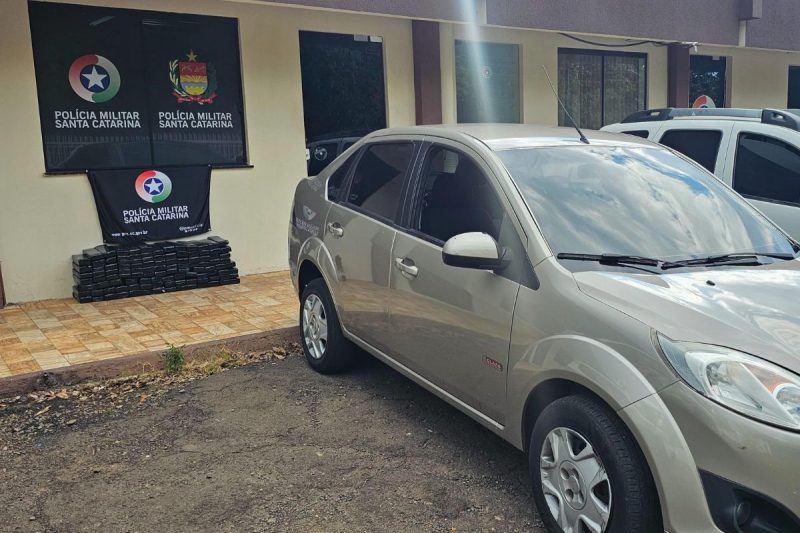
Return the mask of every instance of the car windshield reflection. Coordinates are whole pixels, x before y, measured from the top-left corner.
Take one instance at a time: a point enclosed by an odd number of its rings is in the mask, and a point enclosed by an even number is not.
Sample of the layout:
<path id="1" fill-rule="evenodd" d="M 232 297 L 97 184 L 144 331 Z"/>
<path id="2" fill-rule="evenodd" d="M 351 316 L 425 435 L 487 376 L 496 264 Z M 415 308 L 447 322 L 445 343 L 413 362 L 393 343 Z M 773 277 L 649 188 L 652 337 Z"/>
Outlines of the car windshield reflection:
<path id="1" fill-rule="evenodd" d="M 794 255 L 793 244 L 787 237 L 739 196 L 706 171 L 667 150 L 654 147 L 581 146 L 569 147 L 512 149 L 497 152 L 519 189 L 554 254 L 565 253 L 634 255 L 671 261 L 735 253 Z"/>

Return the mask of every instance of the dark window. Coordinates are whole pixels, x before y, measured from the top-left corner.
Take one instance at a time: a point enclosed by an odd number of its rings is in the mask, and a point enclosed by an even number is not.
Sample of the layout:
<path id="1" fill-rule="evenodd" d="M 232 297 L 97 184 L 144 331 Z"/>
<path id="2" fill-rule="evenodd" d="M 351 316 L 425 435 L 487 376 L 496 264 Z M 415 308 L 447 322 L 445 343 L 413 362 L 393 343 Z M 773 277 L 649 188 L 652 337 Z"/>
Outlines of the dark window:
<path id="1" fill-rule="evenodd" d="M 649 131 L 645 130 L 634 130 L 630 131 L 626 131 L 620 132 L 626 134 L 640 137 L 645 139 L 649 137 Z"/>
<path id="2" fill-rule="evenodd" d="M 787 105 L 789 109 L 800 109 L 800 67 L 794 66 L 789 67 L 788 78 L 788 100 Z"/>
<path id="3" fill-rule="evenodd" d="M 53 171 L 205 164 L 233 166 L 246 164 L 238 24 L 236 19 L 230 18 L 39 2 L 29 2 L 29 13 L 46 171 Z"/>
<path id="4" fill-rule="evenodd" d="M 414 150 L 414 145 L 410 143 L 386 143 L 372 145 L 366 149 L 355 170 L 348 197 L 349 203 L 381 218 L 389 220 L 394 220 L 397 214 L 405 178 Z"/>
<path id="5" fill-rule="evenodd" d="M 713 173 L 714 171 L 717 157 L 722 135 L 721 131 L 707 130 L 669 130 L 661 138 L 660 143 L 673 149 L 685 155 Z"/>
<path id="6" fill-rule="evenodd" d="M 647 55 L 639 53 L 616 52 L 576 49 L 558 49 L 558 88 L 559 94 L 571 116 L 577 121 L 579 126 L 591 129 L 598 129 L 605 125 L 619 122 L 631 113 L 645 109 L 647 104 Z M 569 125 L 564 112 L 559 106 L 559 125 Z"/>
<path id="7" fill-rule="evenodd" d="M 502 276 L 535 288 L 535 276 L 528 260 L 526 251 L 510 218 L 489 180 L 472 159 L 459 152 L 444 147 L 434 146 L 428 151 L 420 179 L 418 199 L 412 214 L 411 230 L 440 245 L 455 235 L 470 232 L 481 232 L 489 234 L 502 246 L 510 250 L 513 258 L 509 267 L 501 272 Z"/>
<path id="8" fill-rule="evenodd" d="M 338 141 L 335 140 L 331 142 L 325 142 L 315 143 L 309 146 L 308 175 L 313 176 L 318 174 L 337 157 Z"/>
<path id="9" fill-rule="evenodd" d="M 341 164 L 339 168 L 335 170 L 328 180 L 327 191 L 328 199 L 333 202 L 338 201 L 339 197 L 344 181 L 355 158 L 355 154 L 351 154 L 346 161 Z"/>
<path id="10" fill-rule="evenodd" d="M 455 235 L 468 232 L 485 232 L 497 240 L 505 213 L 493 189 L 477 165 L 469 158 L 455 151 L 440 147 L 434 147 L 429 151 L 424 165 L 420 188 L 421 201 L 411 228 L 442 243 Z"/>
<path id="11" fill-rule="evenodd" d="M 727 57 L 718 56 L 690 55 L 690 79 L 689 102 L 694 107 L 726 107 L 726 97 Z"/>
<path id="12" fill-rule="evenodd" d="M 520 122 L 520 96 L 519 45 L 503 44 L 459 40 L 455 42 L 456 83 L 457 101 L 457 122 L 462 123 L 482 123 L 489 122 L 512 123 Z"/>
<path id="13" fill-rule="evenodd" d="M 377 36 L 301 31 L 299 37 L 304 126 L 307 146 L 309 150 L 308 171 L 311 175 L 317 174 L 335 159 L 340 141 L 351 142 L 374 130 L 386 127 L 386 99 L 384 73 L 384 53 L 382 39 Z M 319 158 L 324 154 L 317 152 L 315 158 L 314 147 L 329 140 L 334 145 L 333 149 L 326 145 L 326 158 Z"/>
<path id="14" fill-rule="evenodd" d="M 733 178 L 733 187 L 742 195 L 791 204 L 800 204 L 800 152 L 797 148 L 777 139 L 753 133 L 743 133 L 739 135 Z"/>

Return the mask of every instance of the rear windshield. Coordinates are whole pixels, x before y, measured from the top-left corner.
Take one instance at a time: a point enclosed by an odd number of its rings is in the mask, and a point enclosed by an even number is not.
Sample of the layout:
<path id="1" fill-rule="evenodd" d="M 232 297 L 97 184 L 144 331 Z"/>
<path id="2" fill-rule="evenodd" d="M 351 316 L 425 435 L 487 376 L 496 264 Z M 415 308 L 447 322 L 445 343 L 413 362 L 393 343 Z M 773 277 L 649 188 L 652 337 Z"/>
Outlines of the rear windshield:
<path id="1" fill-rule="evenodd" d="M 767 253 L 794 253 L 791 241 L 739 196 L 702 168 L 666 150 L 655 147 L 627 147 L 586 146 L 514 149 L 497 152 L 519 189 L 554 254 L 563 253 L 615 254 L 638 255 L 668 260 L 732 253 L 754 252 Z"/>

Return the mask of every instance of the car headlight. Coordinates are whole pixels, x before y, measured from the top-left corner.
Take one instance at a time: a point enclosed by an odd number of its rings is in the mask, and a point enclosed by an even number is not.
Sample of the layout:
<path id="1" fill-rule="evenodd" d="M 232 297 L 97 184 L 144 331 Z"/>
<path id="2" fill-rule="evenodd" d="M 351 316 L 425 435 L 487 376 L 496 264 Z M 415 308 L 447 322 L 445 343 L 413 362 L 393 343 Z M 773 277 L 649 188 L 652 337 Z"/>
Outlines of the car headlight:
<path id="1" fill-rule="evenodd" d="M 658 334 L 658 342 L 665 356 L 679 375 L 693 388 L 705 396 L 731 409 L 753 418 L 789 429 L 800 430 L 800 376 L 759 358 L 730 349 L 706 344 L 679 342 Z"/>

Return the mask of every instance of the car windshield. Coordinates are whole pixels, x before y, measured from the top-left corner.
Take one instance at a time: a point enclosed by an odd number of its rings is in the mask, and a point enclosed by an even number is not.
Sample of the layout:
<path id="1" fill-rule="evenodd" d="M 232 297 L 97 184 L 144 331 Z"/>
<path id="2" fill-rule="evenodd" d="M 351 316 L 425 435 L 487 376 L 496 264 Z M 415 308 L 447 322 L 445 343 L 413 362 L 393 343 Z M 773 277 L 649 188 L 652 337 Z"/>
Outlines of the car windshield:
<path id="1" fill-rule="evenodd" d="M 743 199 L 702 168 L 663 148 L 590 146 L 576 147 L 522 148 L 496 152 L 516 183 L 553 253 L 610 254 L 633 255 L 668 261 L 735 253 L 794 254 L 792 242 L 780 231 L 757 212 Z"/>

